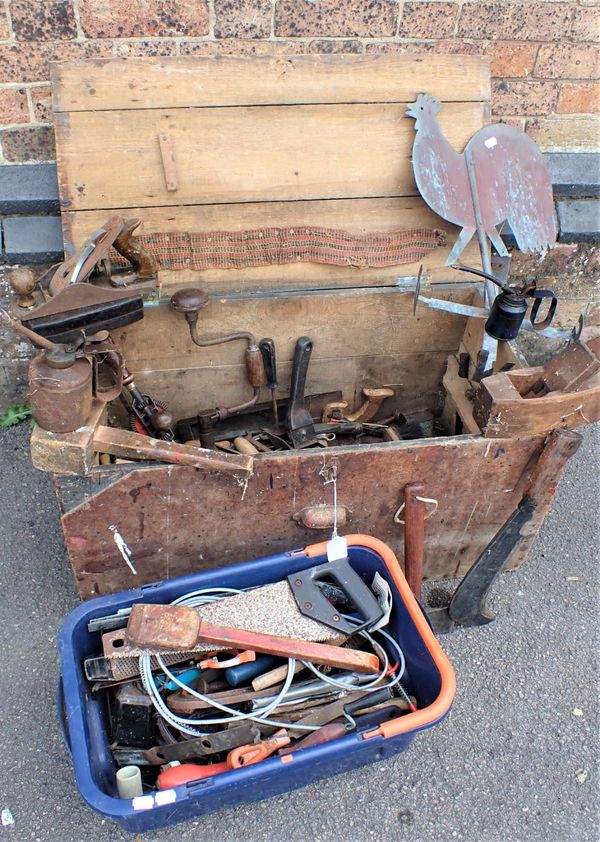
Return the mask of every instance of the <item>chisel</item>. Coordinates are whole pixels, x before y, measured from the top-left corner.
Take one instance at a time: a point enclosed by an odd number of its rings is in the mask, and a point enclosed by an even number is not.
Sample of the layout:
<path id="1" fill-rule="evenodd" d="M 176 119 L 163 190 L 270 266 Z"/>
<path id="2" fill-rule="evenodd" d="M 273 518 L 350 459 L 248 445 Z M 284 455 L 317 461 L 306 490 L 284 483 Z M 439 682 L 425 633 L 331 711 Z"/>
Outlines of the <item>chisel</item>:
<path id="1" fill-rule="evenodd" d="M 272 402 L 273 416 L 275 427 L 279 424 L 277 400 L 276 395 L 276 391 L 278 387 L 276 365 L 276 357 L 274 341 L 270 338 L 262 338 L 258 344 L 258 346 L 263 358 L 266 382 L 265 385 L 270 389 Z"/>

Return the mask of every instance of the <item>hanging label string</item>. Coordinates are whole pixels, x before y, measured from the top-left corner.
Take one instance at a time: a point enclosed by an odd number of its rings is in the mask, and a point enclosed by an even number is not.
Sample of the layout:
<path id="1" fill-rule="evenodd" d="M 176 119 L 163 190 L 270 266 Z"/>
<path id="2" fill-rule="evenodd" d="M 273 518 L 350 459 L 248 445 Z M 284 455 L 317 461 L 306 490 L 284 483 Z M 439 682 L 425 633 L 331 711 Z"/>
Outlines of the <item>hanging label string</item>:
<path id="1" fill-rule="evenodd" d="M 342 537 L 338 535 L 337 526 L 338 511 L 337 510 L 337 477 L 338 469 L 336 465 L 327 467 L 323 467 L 319 474 L 323 477 L 323 485 L 333 484 L 333 525 L 332 536 L 327 545 L 327 557 L 329 562 L 334 561 L 339 559 L 348 557 L 348 548 L 346 540 Z"/>

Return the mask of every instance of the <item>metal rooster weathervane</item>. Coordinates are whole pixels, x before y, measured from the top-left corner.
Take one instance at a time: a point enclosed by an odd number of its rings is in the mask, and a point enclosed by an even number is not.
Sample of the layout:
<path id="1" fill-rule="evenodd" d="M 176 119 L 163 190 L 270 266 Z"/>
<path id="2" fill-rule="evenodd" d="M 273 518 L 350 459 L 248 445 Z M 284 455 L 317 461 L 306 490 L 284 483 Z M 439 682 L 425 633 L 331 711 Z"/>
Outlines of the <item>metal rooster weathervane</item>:
<path id="1" fill-rule="evenodd" d="M 550 179 L 543 156 L 533 141 L 520 130 L 505 124 L 492 124 L 479 129 L 468 142 L 463 153 L 456 152 L 445 137 L 436 117 L 442 106 L 437 98 L 419 93 L 415 102 L 408 106 L 406 115 L 415 119 L 416 136 L 413 147 L 413 167 L 416 184 L 424 200 L 435 213 L 462 229 L 448 258 L 447 265 L 454 264 L 477 230 L 486 271 L 487 236 L 500 256 L 507 256 L 507 251 L 496 227 L 507 220 L 521 251 L 545 251 L 556 242 L 557 226 Z"/>

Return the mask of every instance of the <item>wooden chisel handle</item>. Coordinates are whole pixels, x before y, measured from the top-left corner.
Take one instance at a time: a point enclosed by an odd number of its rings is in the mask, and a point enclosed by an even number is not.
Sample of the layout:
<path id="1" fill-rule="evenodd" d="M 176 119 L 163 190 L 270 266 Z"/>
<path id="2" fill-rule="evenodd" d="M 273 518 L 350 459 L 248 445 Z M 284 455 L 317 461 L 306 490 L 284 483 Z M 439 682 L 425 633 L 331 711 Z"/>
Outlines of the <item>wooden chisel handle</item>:
<path id="1" fill-rule="evenodd" d="M 379 659 L 375 654 L 347 648 L 293 639 L 281 636 L 252 632 L 211 623 L 201 618 L 196 610 L 182 606 L 143 604 L 136 604 L 132 608 L 127 627 L 127 634 L 130 642 L 142 648 L 187 650 L 202 642 L 209 642 L 257 652 L 302 660 L 365 674 L 373 674 L 379 671 Z"/>

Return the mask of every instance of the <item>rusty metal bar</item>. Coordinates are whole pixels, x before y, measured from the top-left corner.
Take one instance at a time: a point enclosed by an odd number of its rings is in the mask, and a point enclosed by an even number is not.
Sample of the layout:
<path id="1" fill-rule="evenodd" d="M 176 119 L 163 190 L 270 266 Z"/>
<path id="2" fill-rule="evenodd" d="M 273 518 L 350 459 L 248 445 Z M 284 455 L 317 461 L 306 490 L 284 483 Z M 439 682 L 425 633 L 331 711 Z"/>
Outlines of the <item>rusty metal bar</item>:
<path id="1" fill-rule="evenodd" d="M 251 457 L 208 450 L 153 438 L 130 431 L 99 425 L 94 433 L 94 448 L 97 452 L 106 453 L 128 459 L 157 461 L 180 465 L 186 465 L 213 471 L 235 473 L 251 473 L 253 462 Z"/>
<path id="2" fill-rule="evenodd" d="M 419 481 L 404 485 L 404 553 L 405 575 L 410 588 L 417 598 L 421 600 L 422 590 L 424 552 L 424 537 L 425 503 L 423 499 L 424 487 Z"/>

